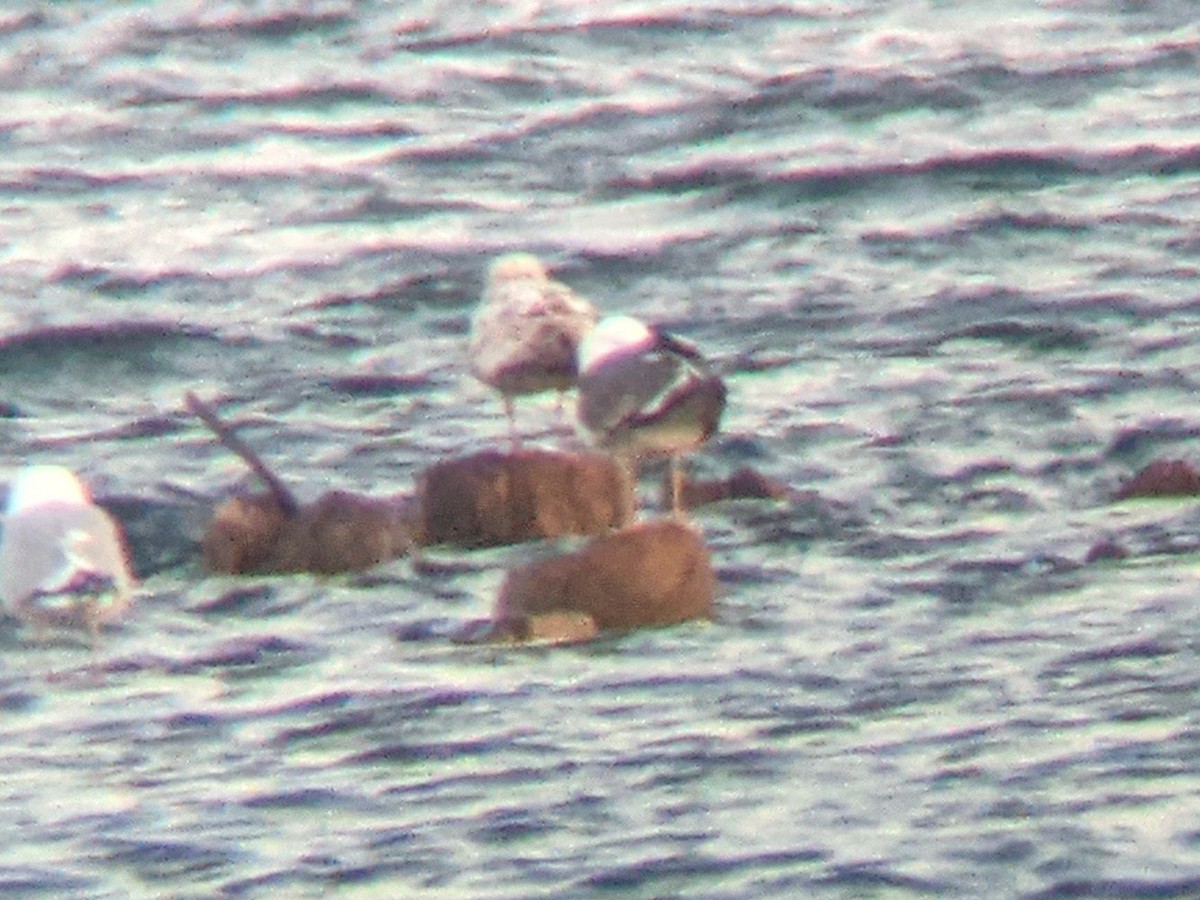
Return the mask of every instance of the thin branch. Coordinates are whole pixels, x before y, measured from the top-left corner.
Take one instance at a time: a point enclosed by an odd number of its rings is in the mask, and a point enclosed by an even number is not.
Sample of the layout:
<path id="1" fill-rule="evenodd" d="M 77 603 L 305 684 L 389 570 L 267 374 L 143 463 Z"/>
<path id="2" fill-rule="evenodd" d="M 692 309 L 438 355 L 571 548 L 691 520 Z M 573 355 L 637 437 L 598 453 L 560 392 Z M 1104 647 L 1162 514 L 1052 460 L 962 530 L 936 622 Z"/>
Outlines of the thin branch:
<path id="1" fill-rule="evenodd" d="M 268 468 L 259 455 L 234 433 L 233 429 L 219 418 L 213 408 L 204 402 L 191 391 L 187 391 L 184 399 L 189 410 L 204 422 L 215 435 L 220 443 L 244 461 L 255 474 L 262 480 L 277 503 L 288 517 L 296 515 L 299 509 L 299 505 L 294 496 L 282 481 Z"/>

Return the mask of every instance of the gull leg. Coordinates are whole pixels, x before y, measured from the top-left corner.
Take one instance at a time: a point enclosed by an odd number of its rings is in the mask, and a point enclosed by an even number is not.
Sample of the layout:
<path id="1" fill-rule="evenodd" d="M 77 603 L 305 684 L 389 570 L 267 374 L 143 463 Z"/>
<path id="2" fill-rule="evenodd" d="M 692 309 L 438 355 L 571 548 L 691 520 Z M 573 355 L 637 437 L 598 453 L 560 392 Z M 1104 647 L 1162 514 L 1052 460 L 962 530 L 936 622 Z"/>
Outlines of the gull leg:
<path id="1" fill-rule="evenodd" d="M 414 541 L 408 550 L 409 562 L 412 571 L 419 573 L 423 568 L 425 561 L 425 556 L 421 542 Z"/>
<path id="2" fill-rule="evenodd" d="M 686 513 L 683 507 L 683 473 L 681 457 L 677 454 L 673 454 L 670 459 L 670 474 L 672 505 L 672 516 L 677 519 L 686 518 Z"/>
<path id="3" fill-rule="evenodd" d="M 511 452 L 515 453 L 520 450 L 521 441 L 516 427 L 514 403 L 511 397 L 507 395 L 503 395 L 502 400 L 508 425 Z"/>
<path id="4" fill-rule="evenodd" d="M 561 433 L 566 434 L 570 434 L 571 430 L 570 424 L 567 420 L 565 407 L 566 391 L 559 389 L 556 393 L 556 430 Z"/>
<path id="5" fill-rule="evenodd" d="M 636 458 L 630 455 L 621 454 L 615 458 L 625 483 L 624 499 L 622 511 L 622 524 L 632 524 L 638 512 L 637 481 L 637 463 Z"/>
<path id="6" fill-rule="evenodd" d="M 100 618 L 100 612 L 94 603 L 88 603 L 85 607 L 85 614 L 89 636 L 89 642 L 92 650 L 95 651 L 99 648 L 101 627 Z"/>

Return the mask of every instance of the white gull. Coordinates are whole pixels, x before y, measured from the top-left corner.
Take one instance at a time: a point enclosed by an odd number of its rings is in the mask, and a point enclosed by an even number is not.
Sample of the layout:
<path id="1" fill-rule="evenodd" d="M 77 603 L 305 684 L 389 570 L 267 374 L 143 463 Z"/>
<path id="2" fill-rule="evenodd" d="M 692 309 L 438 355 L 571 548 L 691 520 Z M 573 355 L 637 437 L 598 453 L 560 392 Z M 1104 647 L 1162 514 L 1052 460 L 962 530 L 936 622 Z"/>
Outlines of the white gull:
<path id="1" fill-rule="evenodd" d="M 7 608 L 15 616 L 37 627 L 86 627 L 94 636 L 102 625 L 120 615 L 130 604 L 133 580 L 119 527 L 107 512 L 92 503 L 82 483 L 68 468 L 52 465 L 30 465 L 19 471 L 10 488 L 0 547 L 0 593 Z"/>

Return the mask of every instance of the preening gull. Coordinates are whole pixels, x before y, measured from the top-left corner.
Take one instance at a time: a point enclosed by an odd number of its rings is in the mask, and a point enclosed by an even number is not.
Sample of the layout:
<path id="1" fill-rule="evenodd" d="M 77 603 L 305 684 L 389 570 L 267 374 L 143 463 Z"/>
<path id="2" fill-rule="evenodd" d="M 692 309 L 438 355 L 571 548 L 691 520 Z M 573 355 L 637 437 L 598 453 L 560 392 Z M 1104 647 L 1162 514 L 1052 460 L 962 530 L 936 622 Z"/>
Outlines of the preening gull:
<path id="1" fill-rule="evenodd" d="M 119 528 L 107 512 L 92 503 L 84 486 L 70 469 L 54 465 L 30 465 L 19 472 L 10 488 L 0 547 L 0 591 L 10 613 L 37 627 L 84 627 L 96 635 L 101 625 L 119 616 L 130 604 L 133 581 Z"/>
<path id="2" fill-rule="evenodd" d="M 605 317 L 581 343 L 578 355 L 579 419 L 596 444 L 625 461 L 631 472 L 638 456 L 665 453 L 672 458 L 672 511 L 680 514 L 682 477 L 680 456 L 703 445 L 717 430 L 726 402 L 726 387 L 693 346 L 627 315 Z"/>
<path id="3" fill-rule="evenodd" d="M 579 343 L 595 324 L 598 316 L 591 304 L 565 285 L 549 278 L 542 263 L 531 254 L 515 253 L 499 257 L 491 265 L 481 303 L 473 314 L 468 350 L 471 372 L 480 380 L 496 389 L 502 397 L 514 448 L 519 442 L 515 426 L 513 397 L 555 390 L 563 392 L 575 386 L 577 374 L 577 351 Z"/>

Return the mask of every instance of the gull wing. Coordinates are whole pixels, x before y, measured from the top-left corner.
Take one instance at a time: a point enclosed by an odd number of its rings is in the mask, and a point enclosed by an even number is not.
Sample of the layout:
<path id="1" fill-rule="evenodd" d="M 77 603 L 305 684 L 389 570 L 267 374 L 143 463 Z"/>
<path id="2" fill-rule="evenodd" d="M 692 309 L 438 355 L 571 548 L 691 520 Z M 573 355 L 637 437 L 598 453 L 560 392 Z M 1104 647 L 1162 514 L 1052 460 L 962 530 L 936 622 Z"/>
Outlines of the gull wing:
<path id="1" fill-rule="evenodd" d="M 66 597 L 82 590 L 93 590 L 103 584 L 109 584 L 120 606 L 127 604 L 133 585 L 119 530 L 106 511 L 94 506 L 49 506 L 20 513 L 6 520 L 0 548 L 0 589 L 9 608 L 17 613 L 30 602 L 43 605 L 56 597 Z"/>
<path id="2" fill-rule="evenodd" d="M 651 421 L 676 405 L 700 383 L 714 380 L 708 365 L 695 346 L 656 329 L 654 346 L 635 356 L 618 358 L 581 377 L 579 415 L 584 425 L 604 442 L 622 429 L 636 427 Z"/>

